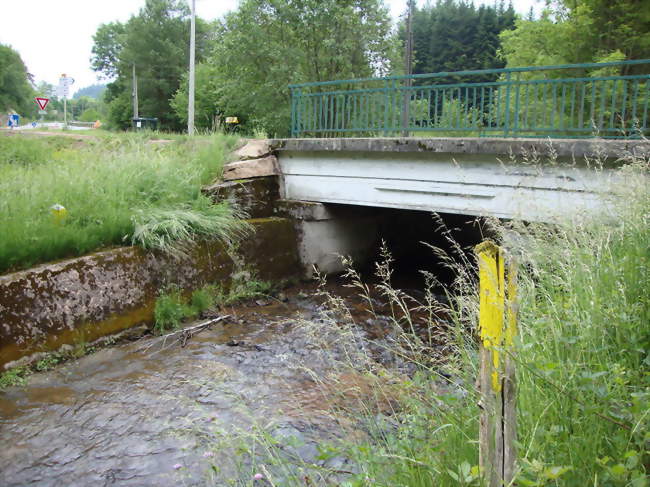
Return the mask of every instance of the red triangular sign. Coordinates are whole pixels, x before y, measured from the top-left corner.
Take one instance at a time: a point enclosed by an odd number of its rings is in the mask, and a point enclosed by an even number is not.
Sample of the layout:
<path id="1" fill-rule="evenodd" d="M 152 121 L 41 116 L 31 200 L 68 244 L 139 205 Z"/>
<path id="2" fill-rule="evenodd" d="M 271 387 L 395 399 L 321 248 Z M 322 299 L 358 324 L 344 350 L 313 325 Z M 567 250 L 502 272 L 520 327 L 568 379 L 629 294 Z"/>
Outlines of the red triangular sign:
<path id="1" fill-rule="evenodd" d="M 49 102 L 49 100 L 48 98 L 36 97 L 36 101 L 41 110 L 45 110 L 46 107 Z"/>

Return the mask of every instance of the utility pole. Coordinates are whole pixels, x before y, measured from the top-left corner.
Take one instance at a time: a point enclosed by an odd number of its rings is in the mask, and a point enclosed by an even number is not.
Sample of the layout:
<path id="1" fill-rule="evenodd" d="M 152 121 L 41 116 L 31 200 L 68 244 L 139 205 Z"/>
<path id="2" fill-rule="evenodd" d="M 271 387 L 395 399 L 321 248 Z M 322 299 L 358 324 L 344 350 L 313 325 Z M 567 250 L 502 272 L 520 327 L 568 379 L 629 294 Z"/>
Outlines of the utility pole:
<path id="1" fill-rule="evenodd" d="M 412 18 L 414 6 L 414 0 L 408 0 L 407 20 L 406 29 L 405 56 L 405 75 L 408 76 L 405 80 L 404 100 L 403 101 L 402 119 L 403 137 L 409 137 L 409 132 L 408 128 L 410 120 L 410 104 L 412 80 L 410 76 L 412 73 L 413 37 L 412 30 Z"/>
<path id="2" fill-rule="evenodd" d="M 189 81 L 188 106 L 188 135 L 192 136 L 194 132 L 195 102 L 195 11 L 195 0 L 192 0 L 191 5 L 190 43 Z"/>
<path id="3" fill-rule="evenodd" d="M 137 81 L 135 63 L 132 66 L 132 75 L 133 81 L 132 79 L 133 89 L 132 93 L 133 103 L 133 118 L 139 118 L 138 107 L 138 98 Z"/>

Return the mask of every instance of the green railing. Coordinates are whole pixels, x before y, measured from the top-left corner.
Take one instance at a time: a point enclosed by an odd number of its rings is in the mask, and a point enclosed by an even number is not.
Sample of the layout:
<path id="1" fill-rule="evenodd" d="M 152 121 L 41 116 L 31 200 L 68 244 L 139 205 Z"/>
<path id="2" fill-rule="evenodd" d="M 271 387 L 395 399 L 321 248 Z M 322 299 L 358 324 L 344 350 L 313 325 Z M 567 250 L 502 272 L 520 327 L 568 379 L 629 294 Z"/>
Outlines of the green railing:
<path id="1" fill-rule="evenodd" d="M 650 59 L 617 62 L 452 72 L 308 83 L 291 85 L 291 136 L 298 137 L 389 136 L 410 134 L 439 136 L 450 135 L 524 137 L 638 137 L 649 134 L 648 117 L 650 94 Z"/>

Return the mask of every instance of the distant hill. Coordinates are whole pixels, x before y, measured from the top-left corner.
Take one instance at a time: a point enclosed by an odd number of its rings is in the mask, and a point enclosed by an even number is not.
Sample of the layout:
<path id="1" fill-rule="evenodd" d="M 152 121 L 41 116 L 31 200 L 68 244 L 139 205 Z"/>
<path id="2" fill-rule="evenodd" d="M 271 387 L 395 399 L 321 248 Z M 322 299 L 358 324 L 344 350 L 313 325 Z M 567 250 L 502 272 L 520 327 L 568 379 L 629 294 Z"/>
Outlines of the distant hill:
<path id="1" fill-rule="evenodd" d="M 75 92 L 72 99 L 78 99 L 82 96 L 85 96 L 97 99 L 100 99 L 106 89 L 106 84 L 94 84 L 89 86 L 82 88 Z"/>

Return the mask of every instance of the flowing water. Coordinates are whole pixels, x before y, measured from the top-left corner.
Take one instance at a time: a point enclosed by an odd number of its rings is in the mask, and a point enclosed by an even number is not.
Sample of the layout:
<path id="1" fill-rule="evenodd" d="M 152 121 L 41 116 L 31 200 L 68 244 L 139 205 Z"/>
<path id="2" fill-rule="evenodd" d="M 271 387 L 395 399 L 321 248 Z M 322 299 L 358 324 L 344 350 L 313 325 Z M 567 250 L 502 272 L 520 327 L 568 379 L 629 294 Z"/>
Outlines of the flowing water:
<path id="1" fill-rule="evenodd" d="M 323 350 L 312 342 L 297 323 L 305 319 L 318 324 L 322 310 L 313 288 L 288 290 L 286 302 L 271 300 L 220 310 L 233 316 L 190 338 L 183 347 L 178 341 L 151 337 L 103 349 L 50 371 L 33 375 L 25 387 L 11 388 L 0 393 L 0 486 L 169 485 L 251 485 L 250 480 L 259 470 L 252 455 L 238 457 L 248 444 L 240 433 L 241 447 L 224 446 L 223 439 L 234 432 L 245 433 L 261 427 L 290 454 L 305 462 L 317 463 L 345 473 L 354 468 L 343 458 L 319 459 L 319 444 L 337 434 L 333 420 L 318 409 L 319 395 L 308 393 L 313 386 L 310 373 L 326 373 L 330 363 L 323 359 Z"/>

